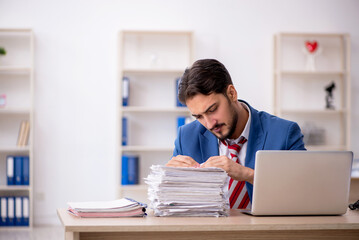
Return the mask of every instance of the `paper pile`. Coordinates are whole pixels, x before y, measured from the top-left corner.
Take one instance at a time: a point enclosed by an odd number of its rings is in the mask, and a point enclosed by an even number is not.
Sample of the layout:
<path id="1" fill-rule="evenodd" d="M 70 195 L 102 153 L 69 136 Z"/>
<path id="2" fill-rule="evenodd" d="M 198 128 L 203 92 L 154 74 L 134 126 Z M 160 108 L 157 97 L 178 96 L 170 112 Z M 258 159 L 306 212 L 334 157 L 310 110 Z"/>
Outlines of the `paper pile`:
<path id="1" fill-rule="evenodd" d="M 146 215 L 145 211 L 147 206 L 134 200 L 127 198 L 122 198 L 117 200 L 111 201 L 106 201 L 84 202 L 69 202 L 68 205 L 69 205 L 68 212 L 76 216 L 83 217 L 129 217 L 144 216 Z"/>
<path id="2" fill-rule="evenodd" d="M 168 167 L 157 165 L 151 166 L 151 172 L 145 180 L 148 185 L 148 197 L 151 203 L 150 205 L 154 210 L 154 216 L 160 216 L 228 216 L 229 203 L 227 195 L 228 193 L 228 177 L 225 171 L 219 168 L 190 168 Z"/>

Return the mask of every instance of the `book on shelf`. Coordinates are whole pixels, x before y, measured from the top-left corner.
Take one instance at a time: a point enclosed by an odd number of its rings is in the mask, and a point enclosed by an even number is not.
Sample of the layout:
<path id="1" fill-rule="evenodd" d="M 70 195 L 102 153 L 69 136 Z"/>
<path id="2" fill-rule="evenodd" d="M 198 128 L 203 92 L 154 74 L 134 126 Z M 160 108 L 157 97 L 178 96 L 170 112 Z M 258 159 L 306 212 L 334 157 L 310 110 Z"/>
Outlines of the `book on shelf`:
<path id="1" fill-rule="evenodd" d="M 128 126 L 128 122 L 126 117 L 123 117 L 122 120 L 122 146 L 126 146 L 128 143 L 128 134 L 127 130 Z"/>
<path id="2" fill-rule="evenodd" d="M 133 185 L 138 184 L 139 180 L 139 158 L 138 156 L 130 155 L 122 155 L 122 165 L 121 170 L 122 168 L 121 175 L 121 184 L 124 185 Z"/>
<path id="3" fill-rule="evenodd" d="M 23 164 L 23 160 L 21 156 L 15 156 L 14 159 L 14 173 L 15 181 L 15 185 L 22 185 L 22 178 Z"/>
<path id="4" fill-rule="evenodd" d="M 124 106 L 128 106 L 129 102 L 129 78 L 124 76 L 122 80 L 122 105 Z"/>
<path id="5" fill-rule="evenodd" d="M 7 171 L 6 169 L 7 175 L 7 185 L 14 185 L 15 181 L 14 180 L 14 156 L 7 156 L 6 159 L 6 165 Z"/>
<path id="6" fill-rule="evenodd" d="M 0 199 L 0 227 L 23 226 L 29 226 L 29 197 L 27 196 L 1 196 Z"/>
<path id="7" fill-rule="evenodd" d="M 29 185 L 30 179 L 30 167 L 29 156 L 22 156 L 22 177 L 21 175 L 22 181 L 21 180 L 22 184 L 23 185 Z"/>
<path id="8" fill-rule="evenodd" d="M 21 122 L 18 137 L 17 142 L 17 146 L 27 146 L 28 144 L 30 128 L 30 124 L 29 121 L 25 120 Z"/>

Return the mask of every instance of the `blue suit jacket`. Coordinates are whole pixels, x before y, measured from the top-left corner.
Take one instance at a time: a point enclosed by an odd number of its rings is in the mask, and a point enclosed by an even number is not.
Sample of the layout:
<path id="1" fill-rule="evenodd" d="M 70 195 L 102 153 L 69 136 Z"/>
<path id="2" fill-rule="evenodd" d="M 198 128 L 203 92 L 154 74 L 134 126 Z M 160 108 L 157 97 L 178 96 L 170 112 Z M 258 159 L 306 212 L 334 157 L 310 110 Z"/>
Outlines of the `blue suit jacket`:
<path id="1" fill-rule="evenodd" d="M 251 112 L 251 123 L 245 162 L 245 166 L 254 169 L 255 163 L 255 155 L 258 150 L 306 150 L 303 141 L 303 136 L 297 123 L 282 119 L 262 111 L 258 111 L 245 102 L 240 100 L 248 105 Z M 197 121 L 195 121 L 179 128 L 174 151 L 172 156 L 183 155 L 189 156 L 199 163 L 203 163 L 210 157 L 219 155 L 218 138 Z M 252 201 L 253 185 L 247 182 L 246 185 L 251 202 Z"/>

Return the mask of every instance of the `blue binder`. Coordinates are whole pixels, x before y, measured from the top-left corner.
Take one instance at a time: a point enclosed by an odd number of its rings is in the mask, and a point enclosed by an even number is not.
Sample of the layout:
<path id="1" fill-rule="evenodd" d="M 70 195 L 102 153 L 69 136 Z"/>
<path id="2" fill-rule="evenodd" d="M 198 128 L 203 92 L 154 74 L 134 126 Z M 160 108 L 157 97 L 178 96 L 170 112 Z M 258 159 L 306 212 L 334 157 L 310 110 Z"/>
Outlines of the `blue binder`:
<path id="1" fill-rule="evenodd" d="M 30 212 L 29 203 L 29 197 L 25 196 L 23 197 L 22 198 L 22 224 L 20 225 L 25 226 L 29 226 L 29 210 Z"/>
<path id="2" fill-rule="evenodd" d="M 14 156 L 7 156 L 7 162 L 6 166 L 7 172 L 7 185 L 14 185 L 15 181 L 14 174 Z"/>
<path id="3" fill-rule="evenodd" d="M 186 119 L 186 117 L 177 117 L 177 128 L 181 127 L 181 126 L 185 125 Z"/>
<path id="4" fill-rule="evenodd" d="M 14 175 L 15 181 L 14 179 L 15 185 L 21 185 L 22 183 L 22 176 L 23 170 L 22 166 L 23 160 L 22 156 L 15 156 L 14 159 Z"/>
<path id="5" fill-rule="evenodd" d="M 122 120 L 122 145 L 125 146 L 128 144 L 128 137 L 127 126 L 128 126 L 127 122 L 127 118 L 125 117 L 123 117 Z"/>
<path id="6" fill-rule="evenodd" d="M 177 78 L 176 81 L 176 85 L 175 83 L 176 87 L 176 106 L 179 107 L 185 107 L 187 106 L 183 104 L 179 101 L 178 97 L 179 85 L 181 78 Z"/>
<path id="7" fill-rule="evenodd" d="M 131 185 L 138 184 L 139 176 L 139 158 L 138 156 L 124 155 L 122 157 L 122 179 L 121 184 L 124 185 Z"/>
<path id="8" fill-rule="evenodd" d="M 22 185 L 29 185 L 29 179 L 30 169 L 29 160 L 29 156 L 23 156 L 22 161 L 23 159 L 22 172 Z"/>
<path id="9" fill-rule="evenodd" d="M 23 209 L 22 206 L 22 198 L 20 197 L 15 197 L 15 218 L 14 223 L 15 221 L 14 225 L 17 226 L 22 226 Z"/>
<path id="10" fill-rule="evenodd" d="M 7 197 L 7 226 L 14 226 L 15 224 L 15 201 L 14 197 Z"/>
<path id="11" fill-rule="evenodd" d="M 123 106 L 128 106 L 129 102 L 129 78 L 127 77 L 123 77 L 122 82 L 122 102 Z"/>
<path id="12" fill-rule="evenodd" d="M 0 226 L 7 226 L 7 197 L 0 197 Z"/>

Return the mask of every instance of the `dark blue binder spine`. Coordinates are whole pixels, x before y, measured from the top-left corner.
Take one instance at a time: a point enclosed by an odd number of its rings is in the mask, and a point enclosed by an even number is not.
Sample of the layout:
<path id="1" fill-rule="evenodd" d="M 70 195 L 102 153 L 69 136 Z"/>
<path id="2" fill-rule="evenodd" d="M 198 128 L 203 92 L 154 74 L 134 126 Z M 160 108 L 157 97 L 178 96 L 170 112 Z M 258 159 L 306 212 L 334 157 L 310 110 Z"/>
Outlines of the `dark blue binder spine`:
<path id="1" fill-rule="evenodd" d="M 22 184 L 25 185 L 29 185 L 29 180 L 30 182 L 29 178 L 30 168 L 29 160 L 29 156 L 23 156 L 22 177 Z"/>
<path id="2" fill-rule="evenodd" d="M 15 180 L 14 173 L 15 173 L 14 168 L 15 163 L 14 160 L 14 156 L 7 156 L 7 162 L 6 166 L 7 176 L 7 185 L 13 185 L 15 184 Z"/>
<path id="3" fill-rule="evenodd" d="M 127 130 L 128 126 L 128 122 L 126 117 L 123 117 L 122 120 L 122 145 L 125 146 L 128 144 L 128 132 Z"/>
<path id="4" fill-rule="evenodd" d="M 127 77 L 123 77 L 122 82 L 122 102 L 123 106 L 128 106 L 129 102 L 129 78 Z"/>
<path id="5" fill-rule="evenodd" d="M 178 97 L 179 85 L 181 78 L 177 78 L 176 81 L 176 85 L 175 83 L 176 87 L 176 106 L 179 107 L 186 107 L 186 105 L 185 105 L 180 102 Z"/>
<path id="6" fill-rule="evenodd" d="M 15 174 L 14 172 L 15 181 L 15 185 L 22 185 L 22 174 L 23 170 L 22 165 L 23 161 L 22 160 L 22 156 L 15 156 L 14 159 L 14 166 Z"/>
<path id="7" fill-rule="evenodd" d="M 139 160 L 138 156 L 124 155 L 122 157 L 122 175 L 121 184 L 124 185 L 131 185 L 138 184 L 139 176 Z"/>

